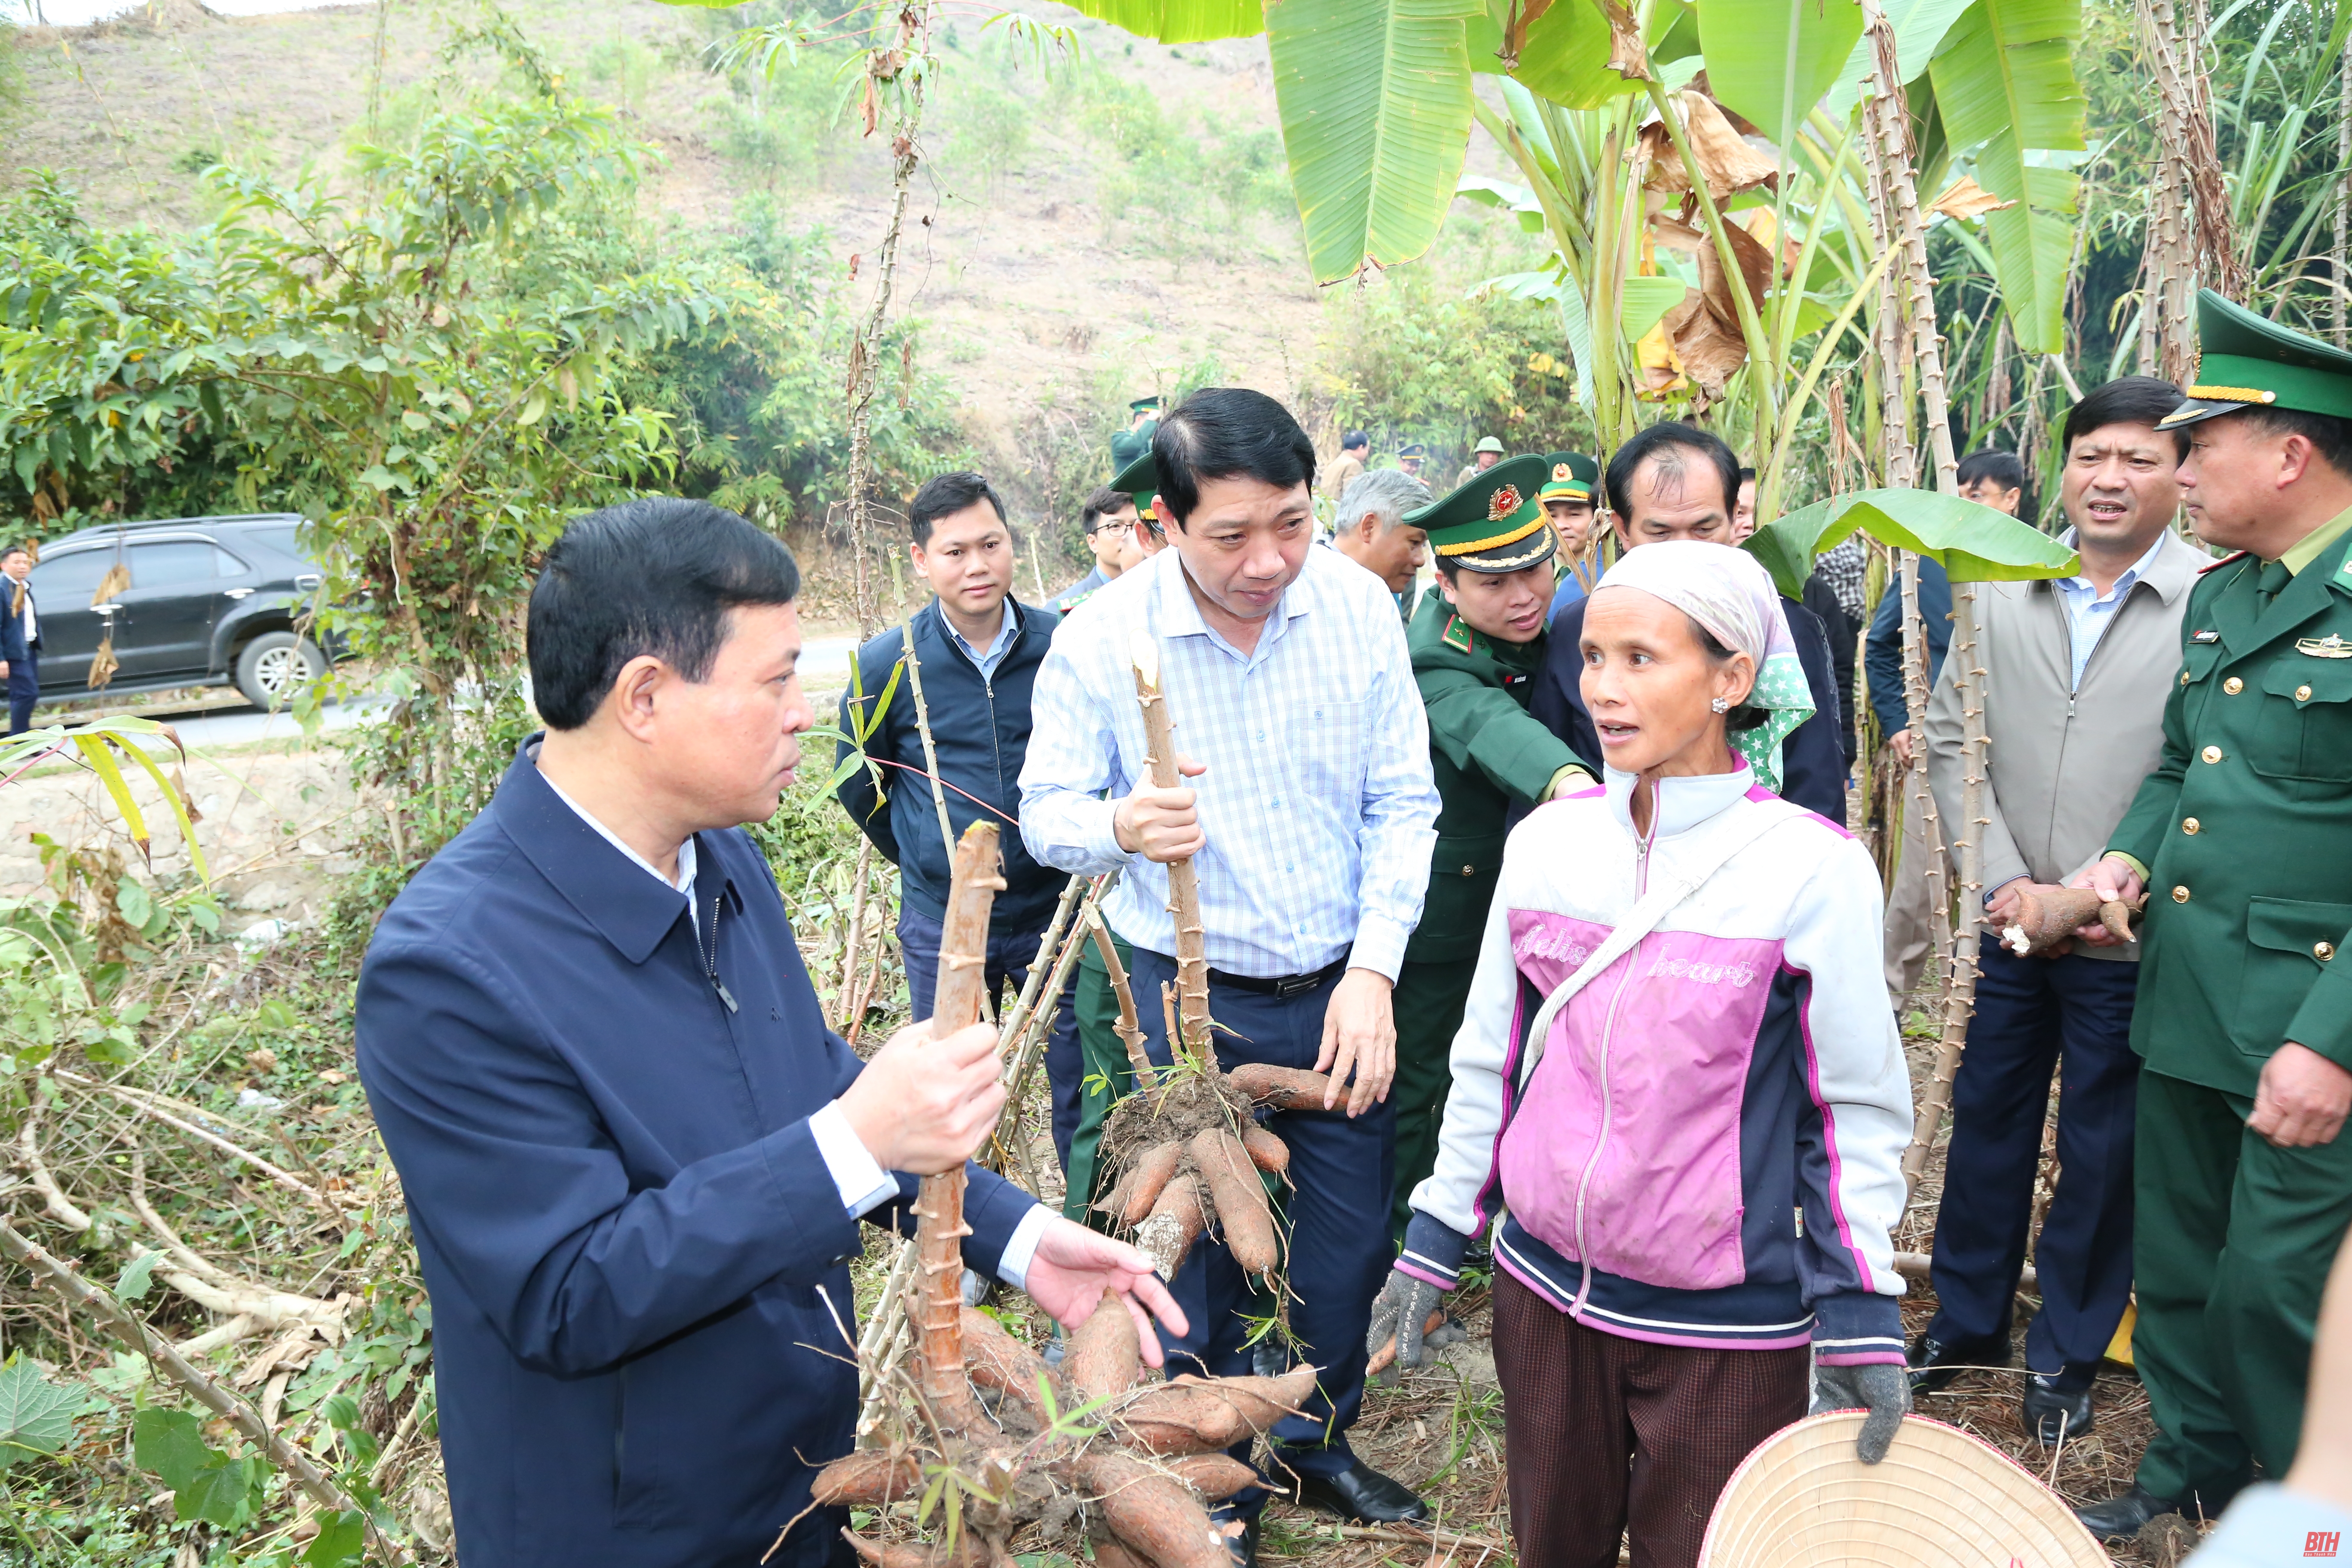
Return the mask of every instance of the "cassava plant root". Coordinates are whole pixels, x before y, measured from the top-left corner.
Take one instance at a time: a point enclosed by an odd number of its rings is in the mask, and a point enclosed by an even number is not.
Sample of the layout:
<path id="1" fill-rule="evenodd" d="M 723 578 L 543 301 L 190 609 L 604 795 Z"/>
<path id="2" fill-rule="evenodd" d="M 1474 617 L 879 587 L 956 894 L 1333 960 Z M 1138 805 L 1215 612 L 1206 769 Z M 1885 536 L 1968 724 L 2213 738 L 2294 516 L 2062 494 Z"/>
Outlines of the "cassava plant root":
<path id="1" fill-rule="evenodd" d="M 1244 1272 L 1270 1279 L 1281 1265 L 1281 1236 L 1260 1172 L 1286 1180 L 1290 1155 L 1279 1136 L 1254 1118 L 1257 1108 L 1324 1110 L 1334 1088 L 1326 1075 L 1251 1063 L 1225 1073 L 1216 1060 L 1208 1006 L 1205 943 L 1196 868 L 1188 858 L 1167 864 L 1178 979 L 1161 996 L 1174 1063 L 1155 1072 L 1144 1061 L 1132 999 L 1120 985 L 1122 1031 L 1137 1069 L 1135 1091 L 1112 1110 L 1100 1145 L 1115 1184 L 1094 1206 L 1133 1235 L 1162 1277 L 1172 1279 L 1197 1241 L 1214 1225 Z M 1139 635 L 1132 648 L 1133 675 L 1147 737 L 1149 771 L 1157 788 L 1181 786 L 1171 715 L 1160 684 L 1157 644 Z"/>
<path id="2" fill-rule="evenodd" d="M 882 1411 L 865 1447 L 824 1466 L 814 1479 L 812 1506 L 854 1506 L 873 1510 L 871 1531 L 919 1514 L 935 1534 L 929 1542 L 849 1536 L 861 1560 L 878 1568 L 1010 1568 L 1014 1533 L 1033 1530 L 1074 1558 L 1090 1539 L 1095 1561 L 1110 1568 L 1226 1568 L 1228 1529 L 1212 1521 L 1207 1507 L 1256 1482 L 1255 1473 L 1221 1451 L 1265 1432 L 1313 1393 L 1316 1369 L 1303 1367 L 1281 1378 L 1146 1380 L 1137 1311 L 1125 1299 L 1106 1293 L 1071 1335 L 1063 1363 L 1055 1369 L 995 1320 L 961 1300 L 963 1173 L 925 1178 L 917 1203 L 916 1265 L 904 1272 L 914 1338 L 910 1366 L 876 1370 Z M 958 844 L 942 939 L 936 1017 L 941 1035 L 975 1022 L 990 904 L 1000 879 L 997 827 L 976 822 Z M 1200 1163 L 1221 1184 L 1258 1183 L 1244 1142 L 1225 1126 L 1194 1129 Z M 1166 1209 L 1171 1191 L 1209 1191 L 1211 1179 L 1163 1157 L 1151 1209 Z M 951 1509 L 918 1503 L 952 1494 Z"/>
<path id="3" fill-rule="evenodd" d="M 2077 927 L 2095 922 L 2126 942 L 2134 939 L 2133 917 L 2138 909 L 2119 900 L 2102 900 L 2094 890 L 2078 889 L 2065 889 L 2047 893 L 2029 889 L 2021 895 L 2014 913 L 2000 932 L 2003 945 L 2021 956 L 2046 952 L 2073 936 Z"/>

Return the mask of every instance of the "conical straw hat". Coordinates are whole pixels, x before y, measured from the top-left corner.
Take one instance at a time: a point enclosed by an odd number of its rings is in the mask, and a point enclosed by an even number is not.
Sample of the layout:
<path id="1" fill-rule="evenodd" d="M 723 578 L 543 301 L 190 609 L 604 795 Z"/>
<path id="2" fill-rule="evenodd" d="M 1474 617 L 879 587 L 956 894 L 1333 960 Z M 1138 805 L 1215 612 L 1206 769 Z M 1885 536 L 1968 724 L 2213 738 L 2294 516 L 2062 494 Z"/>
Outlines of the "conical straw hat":
<path id="1" fill-rule="evenodd" d="M 1878 1568 L 2107 1568 L 2109 1558 L 2060 1498 L 2000 1450 L 1956 1427 L 1915 1415 L 1906 1417 L 1880 1465 L 1864 1465 L 1854 1452 L 1864 1415 L 1853 1410 L 1809 1417 L 1780 1430 L 1754 1451 L 1735 1473 L 1715 1508 L 1699 1559 L 1700 1568 L 1831 1568 L 1843 1563 Z"/>

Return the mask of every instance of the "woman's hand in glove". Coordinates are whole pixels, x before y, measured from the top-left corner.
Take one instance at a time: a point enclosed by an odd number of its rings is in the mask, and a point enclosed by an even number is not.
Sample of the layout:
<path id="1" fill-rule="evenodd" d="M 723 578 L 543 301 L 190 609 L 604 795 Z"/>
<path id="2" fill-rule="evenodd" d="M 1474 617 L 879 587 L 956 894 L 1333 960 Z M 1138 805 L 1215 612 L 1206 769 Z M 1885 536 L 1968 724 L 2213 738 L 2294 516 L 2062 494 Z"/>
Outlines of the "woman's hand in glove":
<path id="1" fill-rule="evenodd" d="M 1857 1440 L 1857 1455 L 1866 1464 L 1875 1464 L 1884 1459 L 1895 1431 L 1911 1406 L 1909 1376 L 1906 1366 L 1895 1363 L 1872 1363 L 1857 1365 L 1820 1365 L 1816 1367 L 1814 1394 L 1809 1415 L 1859 1408 L 1869 1413 Z"/>
<path id="2" fill-rule="evenodd" d="M 1418 1368 L 1424 1360 L 1424 1331 L 1429 1316 L 1437 1310 L 1443 1294 L 1437 1286 L 1398 1269 L 1393 1271 L 1372 1304 L 1366 1342 L 1367 1355 L 1375 1354 L 1392 1338 L 1398 1342 L 1397 1367 Z"/>

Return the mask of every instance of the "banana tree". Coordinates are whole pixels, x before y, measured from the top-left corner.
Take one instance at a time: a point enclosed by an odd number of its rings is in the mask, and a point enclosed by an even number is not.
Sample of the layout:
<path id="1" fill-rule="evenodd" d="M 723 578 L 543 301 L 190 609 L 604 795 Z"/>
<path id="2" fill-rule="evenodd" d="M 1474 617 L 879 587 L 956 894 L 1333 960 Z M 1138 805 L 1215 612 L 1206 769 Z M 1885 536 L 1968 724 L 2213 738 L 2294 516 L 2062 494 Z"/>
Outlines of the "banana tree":
<path id="1" fill-rule="evenodd" d="M 1769 514 L 1797 467 L 1800 431 L 1834 371 L 1864 387 L 1864 423 L 1877 436 L 1887 374 L 1897 399 L 1919 391 L 1907 367 L 1872 352 L 1891 260 L 1874 213 L 1863 145 L 1870 92 L 1904 94 L 1919 132 L 1915 183 L 1948 195 L 1932 211 L 1986 230 L 1976 245 L 2000 282 L 2019 342 L 2036 348 L 2053 332 L 2072 253 L 2072 175 L 2053 162 L 2082 145 L 2082 100 L 2066 60 L 2081 0 L 1899 0 L 1885 8 L 1895 58 L 1882 68 L 1864 37 L 1861 0 L 1075 0 L 1082 13 L 1168 43 L 1265 35 L 1310 268 L 1320 283 L 1412 261 L 1427 251 L 1457 195 L 1510 209 L 1551 242 L 1548 264 L 1492 286 L 1557 303 L 1572 374 L 1606 446 L 1617 444 L 1656 411 L 1703 415 L 1758 459 L 1760 505 Z M 1507 153 L 1517 182 L 1461 177 L 1474 121 Z M 1472 89 L 1478 73 L 1498 77 L 1493 102 Z"/>

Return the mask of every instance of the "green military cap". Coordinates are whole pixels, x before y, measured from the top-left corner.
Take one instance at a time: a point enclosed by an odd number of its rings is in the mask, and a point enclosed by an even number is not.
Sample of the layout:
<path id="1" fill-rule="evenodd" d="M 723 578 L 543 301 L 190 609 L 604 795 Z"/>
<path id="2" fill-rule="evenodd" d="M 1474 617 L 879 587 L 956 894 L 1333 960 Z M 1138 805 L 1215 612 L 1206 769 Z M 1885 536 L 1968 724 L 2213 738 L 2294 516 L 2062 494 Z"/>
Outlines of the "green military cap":
<path id="1" fill-rule="evenodd" d="M 1599 468 L 1595 458 L 1580 453 L 1559 451 L 1543 458 L 1548 475 L 1538 492 L 1538 502 L 1559 500 L 1592 500 L 1596 493 L 1599 480 Z"/>
<path id="2" fill-rule="evenodd" d="M 1549 560 L 1558 549 L 1558 539 L 1536 495 L 1548 471 L 1545 459 L 1532 455 L 1505 459 L 1430 504 L 1405 514 L 1401 521 L 1425 530 L 1431 548 L 1442 560 L 1475 573 L 1500 574 L 1519 571 Z"/>
<path id="3" fill-rule="evenodd" d="M 1155 412 L 1161 408 L 1164 400 L 1159 395 L 1153 395 L 1132 400 L 1129 406 L 1132 412 Z"/>
<path id="4" fill-rule="evenodd" d="M 1425 447 L 1417 442 L 1400 447 L 1397 456 L 1401 458 L 1421 459 L 1426 457 Z"/>
<path id="5" fill-rule="evenodd" d="M 1500 439 L 1490 436 L 1481 437 L 1474 448 L 1474 454 L 1490 452 L 1501 455 L 1507 450 Z"/>
<path id="6" fill-rule="evenodd" d="M 2189 400 L 2158 424 L 2158 429 L 2172 429 L 2252 407 L 2261 406 L 2352 418 L 2352 354 L 2273 322 L 2208 289 L 2198 291 L 2200 356 L 2197 375 L 2186 390 Z"/>
<path id="7" fill-rule="evenodd" d="M 1110 483 L 1111 489 L 1132 495 L 1139 519 L 1149 519 L 1160 489 L 1160 481 L 1152 452 L 1147 447 L 1142 455 L 1120 468 Z"/>

